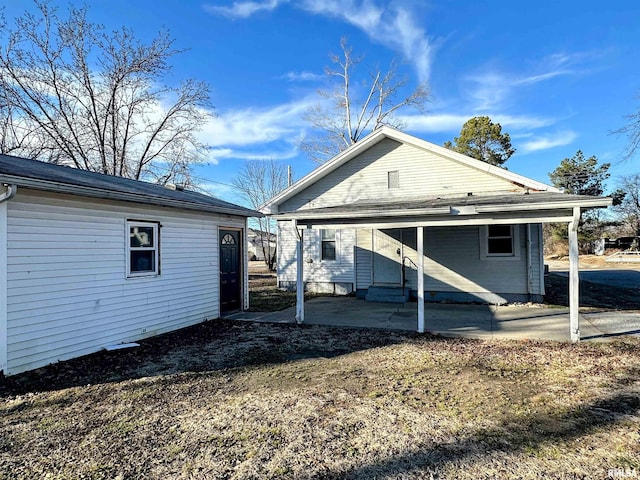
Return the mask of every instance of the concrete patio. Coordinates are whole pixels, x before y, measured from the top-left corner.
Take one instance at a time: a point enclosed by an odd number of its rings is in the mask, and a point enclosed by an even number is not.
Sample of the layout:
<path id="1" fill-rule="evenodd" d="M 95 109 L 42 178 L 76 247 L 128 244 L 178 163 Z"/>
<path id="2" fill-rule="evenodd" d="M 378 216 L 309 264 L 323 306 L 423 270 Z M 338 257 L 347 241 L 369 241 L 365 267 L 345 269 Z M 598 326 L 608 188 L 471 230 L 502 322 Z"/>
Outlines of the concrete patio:
<path id="1" fill-rule="evenodd" d="M 457 304 L 425 303 L 425 324 L 428 332 L 445 336 L 487 339 L 517 339 L 570 341 L 568 308 L 553 308 L 536 305 L 510 305 L 504 306 Z M 369 302 L 352 297 L 318 297 L 305 302 L 305 324 L 361 328 L 370 328 L 417 331 L 417 303 L 411 302 L 402 304 Z M 640 336 L 640 312 L 594 312 L 580 314 L 580 332 L 582 340 L 606 341 L 624 335 Z M 224 317 L 228 319 L 275 323 L 295 323 L 295 306 L 278 312 L 238 312 Z"/>

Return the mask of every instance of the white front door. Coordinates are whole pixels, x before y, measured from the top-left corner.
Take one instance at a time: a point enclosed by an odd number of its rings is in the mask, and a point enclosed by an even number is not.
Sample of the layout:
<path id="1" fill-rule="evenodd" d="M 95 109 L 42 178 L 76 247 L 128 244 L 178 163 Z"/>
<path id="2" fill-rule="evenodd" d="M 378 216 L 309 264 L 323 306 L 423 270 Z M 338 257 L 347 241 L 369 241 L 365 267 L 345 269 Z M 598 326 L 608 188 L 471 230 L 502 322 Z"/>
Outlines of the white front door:
<path id="1" fill-rule="evenodd" d="M 373 230 L 373 281 L 374 285 L 379 285 L 402 286 L 402 262 L 403 256 L 402 233 L 402 229 L 388 229 L 384 230 Z"/>

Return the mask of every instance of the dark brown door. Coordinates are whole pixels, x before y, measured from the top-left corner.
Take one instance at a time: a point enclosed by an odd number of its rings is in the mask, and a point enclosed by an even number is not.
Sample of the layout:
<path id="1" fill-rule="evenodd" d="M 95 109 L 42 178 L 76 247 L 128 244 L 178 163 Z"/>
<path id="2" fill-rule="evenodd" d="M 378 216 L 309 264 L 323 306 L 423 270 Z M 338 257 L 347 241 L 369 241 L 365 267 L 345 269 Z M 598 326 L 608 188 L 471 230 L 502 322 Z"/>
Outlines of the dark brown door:
<path id="1" fill-rule="evenodd" d="M 222 312 L 239 309 L 241 304 L 240 257 L 241 253 L 240 244 L 240 231 L 220 230 L 220 299 Z"/>

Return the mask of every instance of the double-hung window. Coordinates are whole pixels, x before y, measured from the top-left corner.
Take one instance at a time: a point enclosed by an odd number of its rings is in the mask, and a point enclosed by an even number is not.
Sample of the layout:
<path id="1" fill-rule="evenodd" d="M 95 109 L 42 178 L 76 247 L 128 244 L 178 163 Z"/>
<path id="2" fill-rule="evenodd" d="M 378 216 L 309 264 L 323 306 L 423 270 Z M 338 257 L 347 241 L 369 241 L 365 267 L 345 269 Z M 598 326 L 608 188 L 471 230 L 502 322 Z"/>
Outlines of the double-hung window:
<path id="1" fill-rule="evenodd" d="M 132 277 L 153 276 L 159 274 L 159 223 L 136 221 L 126 221 L 127 245 L 127 276 Z"/>
<path id="2" fill-rule="evenodd" d="M 332 229 L 321 229 L 321 260 L 336 260 L 336 230 Z"/>
<path id="3" fill-rule="evenodd" d="M 488 225 L 481 228 L 480 232 L 481 238 L 481 255 L 482 259 L 515 259 L 519 258 L 520 254 L 518 247 L 519 245 L 518 226 L 510 225 Z"/>

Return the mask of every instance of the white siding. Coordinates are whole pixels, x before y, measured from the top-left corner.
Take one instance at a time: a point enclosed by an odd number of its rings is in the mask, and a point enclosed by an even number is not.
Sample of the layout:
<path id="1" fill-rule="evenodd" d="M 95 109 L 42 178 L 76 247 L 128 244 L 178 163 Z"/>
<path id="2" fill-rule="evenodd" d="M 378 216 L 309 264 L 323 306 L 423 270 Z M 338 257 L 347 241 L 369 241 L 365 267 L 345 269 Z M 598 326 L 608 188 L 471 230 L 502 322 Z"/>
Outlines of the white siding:
<path id="1" fill-rule="evenodd" d="M 480 259 L 480 226 L 460 227 L 431 227 L 425 229 L 425 291 L 446 292 L 489 293 L 489 292 L 523 294 L 527 293 L 525 226 L 520 224 L 519 247 L 521 253 L 518 259 Z M 415 247 L 415 229 L 410 229 L 405 235 L 404 255 L 417 264 L 417 255 Z M 416 268 L 406 268 L 408 285 L 413 289 L 417 288 Z"/>
<path id="2" fill-rule="evenodd" d="M 304 240 L 303 249 L 305 261 L 303 278 L 305 282 L 316 283 L 354 283 L 354 262 L 355 230 L 351 229 L 336 230 L 336 246 L 337 250 L 336 260 L 327 261 L 321 259 L 320 230 L 306 229 L 302 232 Z M 279 242 L 278 255 L 278 278 L 280 282 L 296 282 L 296 245 L 297 237 L 291 223 L 287 221 L 279 221 L 278 226 L 278 238 Z"/>
<path id="3" fill-rule="evenodd" d="M 25 194 L 24 190 L 8 204 L 7 257 L 8 373 L 15 373 L 99 350 L 105 346 L 148 337 L 219 316 L 219 270 L 218 227 L 244 227 L 244 218 L 211 215 L 172 209 L 51 194 Z M 160 276 L 126 279 L 125 263 L 126 243 L 125 223 L 127 219 L 160 221 Z"/>
<path id="4" fill-rule="evenodd" d="M 399 143 L 390 139 L 385 139 L 310 186 L 292 198 L 278 206 L 278 211 L 282 212 L 344 204 L 362 200 L 404 200 L 408 198 L 421 198 L 464 195 L 471 192 L 475 195 L 525 190 L 509 181 L 414 146 Z M 388 171 L 398 171 L 399 179 L 399 188 L 388 188 Z"/>
<path id="5" fill-rule="evenodd" d="M 356 243 L 356 251 L 355 255 L 356 259 L 356 289 L 366 289 L 371 285 L 372 281 L 372 229 L 358 229 L 356 233 L 357 242 Z"/>
<path id="6" fill-rule="evenodd" d="M 491 293 L 524 295 L 528 293 L 527 284 L 526 225 L 518 225 L 520 254 L 518 259 L 481 259 L 480 250 L 480 226 L 458 227 L 430 227 L 425 229 L 425 289 L 428 298 L 428 292 L 461 292 L 482 294 L 482 298 L 488 298 L 485 294 Z M 357 288 L 364 289 L 371 285 L 371 230 L 362 229 L 357 232 Z M 404 259 L 407 286 L 414 290 L 417 288 L 417 263 L 416 232 L 414 228 L 408 228 L 403 231 L 402 255 Z M 535 223 L 531 226 L 532 236 L 532 294 L 543 294 L 543 289 L 540 283 L 540 250 L 538 229 L 542 227 Z"/>
<path id="7" fill-rule="evenodd" d="M 278 228 L 277 235 L 278 246 L 277 249 L 277 273 L 279 282 L 296 282 L 296 247 L 297 237 L 290 221 L 277 221 Z"/>
<path id="8" fill-rule="evenodd" d="M 544 263 L 542 250 L 543 246 L 541 241 L 542 237 L 542 224 L 531 224 L 530 228 L 531 230 L 531 237 L 532 249 L 531 253 L 532 271 L 531 275 L 532 283 L 532 294 L 540 295 L 544 295 L 544 280 L 543 276 L 544 270 Z"/>

